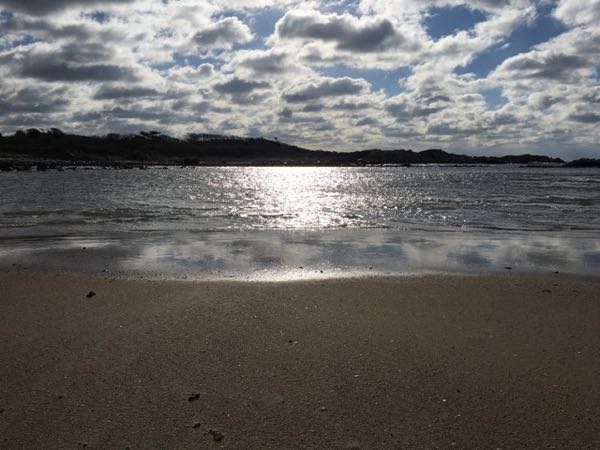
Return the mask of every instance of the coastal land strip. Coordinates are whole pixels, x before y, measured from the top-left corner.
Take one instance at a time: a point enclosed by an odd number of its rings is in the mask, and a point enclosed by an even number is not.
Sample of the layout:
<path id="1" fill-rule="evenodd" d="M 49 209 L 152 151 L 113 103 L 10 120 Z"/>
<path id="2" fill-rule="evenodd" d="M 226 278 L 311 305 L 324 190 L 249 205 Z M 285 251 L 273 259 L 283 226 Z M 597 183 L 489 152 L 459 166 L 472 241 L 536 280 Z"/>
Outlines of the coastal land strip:
<path id="1" fill-rule="evenodd" d="M 419 151 L 401 149 L 393 150 L 372 149 L 342 152 L 326 150 L 310 150 L 281 142 L 277 139 L 251 138 L 192 133 L 181 139 L 165 135 L 155 130 L 125 135 L 111 133 L 105 136 L 83 136 L 65 133 L 54 128 L 47 130 L 31 129 L 17 132 L 10 136 L 0 136 L 0 171 L 27 170 L 34 168 L 40 170 L 72 168 L 84 166 L 95 166 L 117 168 L 143 168 L 147 166 L 347 166 L 409 166 L 417 164 L 472 165 L 503 164 L 515 164 L 539 167 L 600 167 L 600 159 L 582 159 L 566 162 L 559 158 L 539 155 L 473 156 L 449 153 L 440 149 L 430 149 Z"/>

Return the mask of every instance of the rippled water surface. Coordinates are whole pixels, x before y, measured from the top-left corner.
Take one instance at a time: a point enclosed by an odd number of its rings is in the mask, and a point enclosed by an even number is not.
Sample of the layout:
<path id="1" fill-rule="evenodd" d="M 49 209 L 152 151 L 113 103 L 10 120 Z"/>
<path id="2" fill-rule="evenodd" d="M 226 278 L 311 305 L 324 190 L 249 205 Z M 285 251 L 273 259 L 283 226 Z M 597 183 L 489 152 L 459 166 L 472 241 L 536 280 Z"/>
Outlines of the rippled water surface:
<path id="1" fill-rule="evenodd" d="M 600 276 L 600 171 L 553 168 L 534 169 L 503 166 L 497 167 L 331 168 L 180 168 L 137 170 L 90 170 L 6 173 L 0 174 L 0 266 L 37 267 L 125 274 L 133 272 L 176 278 L 244 278 L 293 279 L 311 277 L 460 271 L 562 273 Z"/>
<path id="2" fill-rule="evenodd" d="M 5 235 L 73 233 L 84 231 L 180 230 L 193 231 L 287 229 L 384 228 L 413 230 L 600 231 L 600 171 L 594 170 L 500 167 L 339 168 L 181 168 L 137 170 L 91 170 L 5 173 L 0 175 L 0 225 Z"/>

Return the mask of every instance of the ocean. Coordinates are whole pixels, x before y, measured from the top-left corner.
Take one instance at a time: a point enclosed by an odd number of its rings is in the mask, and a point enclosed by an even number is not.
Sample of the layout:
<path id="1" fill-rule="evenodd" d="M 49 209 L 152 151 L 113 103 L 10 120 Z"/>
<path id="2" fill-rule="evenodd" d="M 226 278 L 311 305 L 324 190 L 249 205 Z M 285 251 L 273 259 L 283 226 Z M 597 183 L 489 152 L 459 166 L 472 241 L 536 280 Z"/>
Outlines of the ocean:
<path id="1" fill-rule="evenodd" d="M 293 277 L 356 274 L 510 270 L 534 272 L 557 271 L 584 274 L 600 274 L 600 171 L 592 169 L 534 168 L 504 165 L 455 167 L 438 166 L 408 167 L 305 167 L 202 167 L 113 170 L 95 168 L 38 172 L 10 172 L 0 174 L 0 264 L 49 265 L 60 269 L 77 267 L 121 273 L 131 270 L 171 277 Z"/>

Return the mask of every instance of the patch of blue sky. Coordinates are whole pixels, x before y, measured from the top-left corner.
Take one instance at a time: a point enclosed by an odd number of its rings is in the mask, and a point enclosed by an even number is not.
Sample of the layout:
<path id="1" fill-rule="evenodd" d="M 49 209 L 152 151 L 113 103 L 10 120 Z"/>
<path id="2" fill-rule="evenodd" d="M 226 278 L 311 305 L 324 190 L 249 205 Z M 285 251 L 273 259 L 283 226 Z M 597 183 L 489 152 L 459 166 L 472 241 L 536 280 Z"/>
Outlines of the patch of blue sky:
<path id="1" fill-rule="evenodd" d="M 507 58 L 529 51 L 537 45 L 547 41 L 563 33 L 568 29 L 563 23 L 558 21 L 552 17 L 552 12 L 554 5 L 548 4 L 538 8 L 538 15 L 536 20 L 531 24 L 526 24 L 516 28 L 506 40 L 495 45 L 478 55 L 466 66 L 457 68 L 455 72 L 459 74 L 473 73 L 479 78 L 485 77 Z"/>
<path id="2" fill-rule="evenodd" d="M 0 46 L 0 50 L 4 51 L 12 49 L 17 47 L 29 45 L 38 42 L 43 42 L 43 39 L 37 38 L 30 35 L 26 35 L 18 39 L 8 42 L 7 45 Z M 0 32 L 0 36 L 2 35 Z"/>
<path id="3" fill-rule="evenodd" d="M 484 97 L 486 103 L 489 110 L 494 110 L 498 109 L 507 103 L 508 101 L 502 94 L 502 88 L 492 88 L 488 89 L 480 90 L 480 94 Z"/>
<path id="4" fill-rule="evenodd" d="M 3 22 L 11 19 L 15 16 L 14 15 L 12 12 L 4 10 L 0 10 L 0 22 Z"/>
<path id="5" fill-rule="evenodd" d="M 91 13 L 86 15 L 86 17 L 90 18 L 92 20 L 101 24 L 108 22 L 110 20 L 110 16 L 105 12 L 101 11 L 95 11 Z"/>
<path id="6" fill-rule="evenodd" d="M 316 68 L 319 73 L 323 75 L 338 78 L 346 76 L 352 78 L 361 78 L 367 80 L 371 85 L 373 91 L 384 90 L 387 96 L 392 96 L 397 95 L 405 90 L 401 81 L 410 75 L 411 71 L 410 67 L 403 67 L 392 71 L 388 71 L 377 69 L 362 69 L 350 67 L 343 64 L 339 64 L 331 66 Z"/>
<path id="7" fill-rule="evenodd" d="M 446 36 L 455 34 L 457 31 L 470 30 L 477 24 L 486 20 L 486 15 L 481 11 L 460 5 L 462 6 L 455 6 L 433 7 L 428 9 L 423 20 L 424 27 L 431 38 L 436 40 Z"/>
<path id="8" fill-rule="evenodd" d="M 321 12 L 326 13 L 331 13 L 342 14 L 347 13 L 351 14 L 355 16 L 360 16 L 359 5 L 359 1 L 355 0 L 336 0 L 338 1 L 326 2 L 322 2 L 320 8 Z"/>

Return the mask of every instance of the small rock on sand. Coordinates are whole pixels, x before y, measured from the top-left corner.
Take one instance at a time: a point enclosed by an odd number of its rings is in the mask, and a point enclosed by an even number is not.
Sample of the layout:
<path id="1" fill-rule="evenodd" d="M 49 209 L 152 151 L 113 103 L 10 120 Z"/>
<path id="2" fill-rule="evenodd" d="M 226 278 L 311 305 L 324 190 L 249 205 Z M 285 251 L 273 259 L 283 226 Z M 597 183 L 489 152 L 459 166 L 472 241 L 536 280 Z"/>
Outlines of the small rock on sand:
<path id="1" fill-rule="evenodd" d="M 97 294 L 93 291 L 89 291 L 89 292 L 86 296 L 86 298 L 90 298 L 96 295 Z"/>
<path id="2" fill-rule="evenodd" d="M 216 442 L 220 442 L 224 437 L 224 435 L 219 431 L 210 429 L 208 433 L 208 434 L 212 435 L 214 441 Z"/>
<path id="3" fill-rule="evenodd" d="M 191 402 L 198 400 L 200 398 L 200 394 L 198 393 L 193 393 L 188 397 L 188 401 Z"/>

